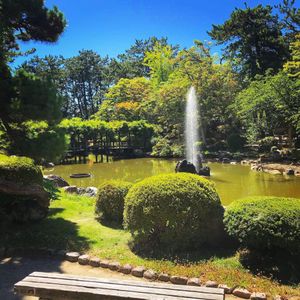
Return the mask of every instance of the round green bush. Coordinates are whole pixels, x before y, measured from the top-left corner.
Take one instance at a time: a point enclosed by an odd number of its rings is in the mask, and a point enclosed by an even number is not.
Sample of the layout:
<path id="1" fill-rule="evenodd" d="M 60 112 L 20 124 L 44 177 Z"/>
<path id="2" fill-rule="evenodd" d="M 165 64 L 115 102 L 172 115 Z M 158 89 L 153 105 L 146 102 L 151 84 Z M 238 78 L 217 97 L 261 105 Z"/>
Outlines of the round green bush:
<path id="1" fill-rule="evenodd" d="M 97 199 L 95 207 L 95 212 L 98 217 L 101 221 L 114 222 L 121 224 L 123 220 L 124 202 L 125 197 L 132 184 L 128 182 L 117 180 L 105 181 L 101 186 L 99 186 Z"/>
<path id="2" fill-rule="evenodd" d="M 242 244 L 250 249 L 255 249 L 259 250 L 268 249 L 286 249 L 293 252 L 299 252 L 300 248 L 300 199 L 275 197 L 249 197 L 249 198 L 238 200 L 231 203 L 226 210 L 224 218 L 225 227 L 229 235 L 239 240 Z"/>
<path id="3" fill-rule="evenodd" d="M 185 173 L 178 173 L 176 174 L 168 174 L 150 177 L 134 185 L 130 190 L 125 199 L 124 222 L 125 227 L 131 231 L 134 245 L 141 249 L 149 250 L 154 247 L 162 247 L 171 251 L 196 248 L 200 245 L 207 244 L 213 244 L 219 239 L 223 232 L 223 209 L 218 195 L 213 184 L 209 181 L 197 175 Z"/>
<path id="4" fill-rule="evenodd" d="M 43 184 L 43 176 L 40 167 L 34 164 L 33 160 L 27 157 L 9 156 L 3 155 L 5 154 L 0 154 L 0 179 L 2 180 L 11 181 L 15 182 L 19 184 L 32 184 L 30 183 Z"/>

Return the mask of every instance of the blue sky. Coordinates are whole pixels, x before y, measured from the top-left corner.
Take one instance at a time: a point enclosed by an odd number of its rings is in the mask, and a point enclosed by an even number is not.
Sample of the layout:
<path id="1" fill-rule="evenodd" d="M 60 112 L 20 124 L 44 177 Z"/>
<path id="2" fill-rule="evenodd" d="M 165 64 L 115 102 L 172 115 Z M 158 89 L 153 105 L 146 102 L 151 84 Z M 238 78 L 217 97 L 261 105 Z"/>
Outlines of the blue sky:
<path id="1" fill-rule="evenodd" d="M 59 40 L 56 44 L 28 43 L 22 45 L 22 50 L 27 50 L 33 47 L 37 49 L 35 54 L 41 56 L 49 54 L 70 57 L 76 55 L 80 49 L 91 49 L 97 52 L 102 56 L 108 55 L 113 57 L 127 49 L 134 43 L 135 39 L 141 39 L 153 36 L 161 37 L 167 36 L 170 42 L 185 47 L 190 47 L 195 39 L 203 40 L 210 40 L 207 31 L 211 29 L 211 24 L 219 24 L 225 21 L 235 7 L 244 7 L 245 0 L 78 0 L 74 1 L 68 0 L 46 0 L 46 6 L 51 7 L 56 4 L 66 17 L 68 26 Z M 252 7 L 260 3 L 273 5 L 282 2 L 279 0 L 247 0 L 248 5 Z M 14 65 L 21 63 L 25 58 L 19 56 Z M 216 47 L 215 51 L 220 50 Z"/>

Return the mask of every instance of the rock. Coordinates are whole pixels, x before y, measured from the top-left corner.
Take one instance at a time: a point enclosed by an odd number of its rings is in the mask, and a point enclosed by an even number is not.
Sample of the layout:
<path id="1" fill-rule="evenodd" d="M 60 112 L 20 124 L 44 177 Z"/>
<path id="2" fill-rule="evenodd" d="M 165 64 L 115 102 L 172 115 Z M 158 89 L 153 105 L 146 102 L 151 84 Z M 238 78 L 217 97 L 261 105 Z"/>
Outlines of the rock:
<path id="1" fill-rule="evenodd" d="M 77 194 L 78 192 L 78 188 L 75 186 L 66 186 L 62 188 L 66 193 L 71 193 L 75 194 L 73 193 Z"/>
<path id="2" fill-rule="evenodd" d="M 295 175 L 295 171 L 292 169 L 287 169 L 285 172 L 286 175 Z"/>
<path id="3" fill-rule="evenodd" d="M 273 175 L 281 175 L 281 172 L 278 170 L 277 170 L 263 169 L 265 170 L 263 171 Z"/>
<path id="4" fill-rule="evenodd" d="M 109 269 L 113 271 L 118 271 L 120 269 L 121 265 L 119 262 L 110 262 L 109 265 Z"/>
<path id="5" fill-rule="evenodd" d="M 146 271 L 145 267 L 141 266 L 140 266 L 133 268 L 131 272 L 132 275 L 136 277 L 143 277 L 144 272 Z"/>
<path id="6" fill-rule="evenodd" d="M 44 188 L 41 184 L 35 183 L 27 184 L 25 185 L 20 182 L 15 181 L 11 181 L 0 178 L 0 193 L 8 199 L 18 198 L 18 202 L 14 203 L 13 210 L 8 200 L 7 208 L 5 204 L 1 207 L 2 211 L 7 211 L 6 216 L 7 217 L 12 220 L 18 222 L 38 221 L 46 217 L 48 213 L 48 209 L 50 204 L 50 199 L 49 194 Z"/>
<path id="7" fill-rule="evenodd" d="M 78 252 L 70 252 L 66 253 L 66 256 L 65 256 L 68 261 L 73 262 L 77 262 L 80 255 Z"/>
<path id="8" fill-rule="evenodd" d="M 55 167 L 55 164 L 52 162 L 47 162 L 45 165 L 46 168 L 51 168 Z"/>
<path id="9" fill-rule="evenodd" d="M 235 161 L 231 161 L 230 164 L 232 165 L 236 165 L 238 163 Z"/>
<path id="10" fill-rule="evenodd" d="M 87 187 L 85 190 L 85 195 L 88 196 L 92 197 L 96 197 L 97 193 L 98 193 L 98 189 L 95 187 Z"/>
<path id="11" fill-rule="evenodd" d="M 158 276 L 157 274 L 158 273 L 151 269 L 147 270 L 146 270 L 143 275 L 144 278 L 151 280 L 156 280 Z"/>
<path id="12" fill-rule="evenodd" d="M 188 278 L 183 276 L 171 276 L 170 281 L 174 284 L 186 285 L 188 280 Z"/>
<path id="13" fill-rule="evenodd" d="M 218 288 L 223 289 L 225 294 L 229 294 L 231 290 L 232 289 L 225 284 L 220 284 L 219 283 Z"/>
<path id="14" fill-rule="evenodd" d="M 109 268 L 109 263 L 111 263 L 107 260 L 101 260 L 100 263 L 100 267 L 105 268 Z"/>
<path id="15" fill-rule="evenodd" d="M 61 188 L 67 186 L 69 186 L 68 182 L 61 177 L 57 175 L 51 174 L 49 175 L 44 175 L 44 178 L 52 182 L 52 184 L 56 187 Z"/>
<path id="16" fill-rule="evenodd" d="M 225 164 L 226 164 L 230 163 L 230 159 L 228 158 L 222 158 L 222 163 Z"/>
<path id="17" fill-rule="evenodd" d="M 199 278 L 189 278 L 187 282 L 187 285 L 194 286 L 200 286 L 201 284 L 201 282 Z"/>
<path id="18" fill-rule="evenodd" d="M 171 281 L 170 280 L 170 276 L 169 275 L 165 273 L 161 273 L 160 275 L 159 273 L 158 280 L 165 282 Z"/>
<path id="19" fill-rule="evenodd" d="M 215 288 L 219 287 L 218 286 L 218 283 L 215 281 L 207 281 L 205 284 L 206 287 Z"/>
<path id="20" fill-rule="evenodd" d="M 129 264 L 125 264 L 125 265 L 120 267 L 119 269 L 119 273 L 120 272 L 124 274 L 130 274 L 133 268 L 133 266 Z"/>
<path id="21" fill-rule="evenodd" d="M 251 291 L 250 293 L 247 289 L 240 288 L 236 288 L 236 290 L 235 288 L 232 294 L 234 295 L 234 296 L 246 299 L 249 299 L 251 295 Z"/>
<path id="22" fill-rule="evenodd" d="M 266 294 L 264 293 L 255 292 L 251 294 L 250 299 L 253 300 L 266 300 L 267 298 Z"/>
<path id="23" fill-rule="evenodd" d="M 183 160 L 178 162 L 175 168 L 175 172 L 177 173 L 178 172 L 185 172 L 195 174 L 197 173 L 196 170 L 195 166 L 191 163 L 186 160 Z"/>
<path id="24" fill-rule="evenodd" d="M 92 257 L 89 261 L 89 265 L 93 267 L 100 267 L 100 259 L 96 257 Z"/>
<path id="25" fill-rule="evenodd" d="M 89 259 L 90 259 L 89 255 L 82 255 L 78 257 L 78 263 L 82 265 L 87 265 L 89 263 Z"/>

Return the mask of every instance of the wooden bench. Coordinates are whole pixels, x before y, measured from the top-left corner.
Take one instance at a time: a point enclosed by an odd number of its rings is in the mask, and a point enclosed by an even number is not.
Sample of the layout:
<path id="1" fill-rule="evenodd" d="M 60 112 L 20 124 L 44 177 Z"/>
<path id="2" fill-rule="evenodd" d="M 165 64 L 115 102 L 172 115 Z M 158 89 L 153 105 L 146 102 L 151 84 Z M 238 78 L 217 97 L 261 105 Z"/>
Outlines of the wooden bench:
<path id="1" fill-rule="evenodd" d="M 139 281 L 132 281 L 103 278 L 85 277 L 52 273 L 34 272 L 21 281 L 15 284 L 14 289 L 18 295 L 39 297 L 39 299 L 48 300 L 67 300 L 71 299 L 82 300 L 98 300 L 103 299 L 112 300 L 119 299 L 176 300 L 182 299 L 189 300 L 224 300 L 224 289 L 190 286 L 184 286 L 162 283 L 154 283 Z"/>

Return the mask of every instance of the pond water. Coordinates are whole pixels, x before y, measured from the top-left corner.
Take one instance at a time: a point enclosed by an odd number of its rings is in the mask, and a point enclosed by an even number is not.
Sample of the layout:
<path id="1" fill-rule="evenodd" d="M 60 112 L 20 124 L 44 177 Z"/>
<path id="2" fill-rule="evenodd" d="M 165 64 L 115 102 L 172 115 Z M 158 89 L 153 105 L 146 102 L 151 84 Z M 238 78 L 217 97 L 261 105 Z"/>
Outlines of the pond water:
<path id="1" fill-rule="evenodd" d="M 216 184 L 216 188 L 221 198 L 222 203 L 226 205 L 236 199 L 252 195 L 268 195 L 292 197 L 300 198 L 300 177 L 292 176 L 273 175 L 254 171 L 251 171 L 250 167 L 238 164 L 234 165 L 217 163 L 208 163 L 211 169 L 211 175 L 210 179 Z M 71 184 L 82 187 L 93 186 L 98 186 L 101 182 L 111 179 L 120 179 L 132 182 L 136 182 L 153 175 L 173 172 L 177 161 L 166 159 L 143 158 L 139 159 L 132 159 L 112 161 L 105 163 L 101 163 L 93 164 L 92 161 L 86 164 L 60 165 L 44 171 L 45 174 L 55 174 L 61 176 Z M 92 173 L 90 178 L 73 179 L 68 177 L 73 173 Z"/>

